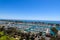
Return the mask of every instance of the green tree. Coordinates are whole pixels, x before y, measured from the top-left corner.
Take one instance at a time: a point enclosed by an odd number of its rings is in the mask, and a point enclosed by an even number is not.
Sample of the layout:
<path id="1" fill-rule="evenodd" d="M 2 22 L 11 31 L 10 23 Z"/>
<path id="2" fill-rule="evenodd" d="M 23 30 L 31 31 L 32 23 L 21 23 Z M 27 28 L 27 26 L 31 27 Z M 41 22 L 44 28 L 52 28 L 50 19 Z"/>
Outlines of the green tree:
<path id="1" fill-rule="evenodd" d="M 5 31 L 6 34 L 11 35 L 13 36 L 16 32 L 17 34 L 17 29 L 18 28 L 10 27 Z"/>
<path id="2" fill-rule="evenodd" d="M 39 35 L 42 36 L 42 32 L 39 32 Z"/>
<path id="3" fill-rule="evenodd" d="M 51 39 L 49 40 L 56 40 L 56 38 L 55 37 L 51 37 Z"/>
<path id="4" fill-rule="evenodd" d="M 0 29 L 0 31 L 4 31 L 5 30 L 5 26 L 1 26 Z"/>
<path id="5" fill-rule="evenodd" d="M 41 40 L 45 40 L 46 39 L 42 37 Z"/>

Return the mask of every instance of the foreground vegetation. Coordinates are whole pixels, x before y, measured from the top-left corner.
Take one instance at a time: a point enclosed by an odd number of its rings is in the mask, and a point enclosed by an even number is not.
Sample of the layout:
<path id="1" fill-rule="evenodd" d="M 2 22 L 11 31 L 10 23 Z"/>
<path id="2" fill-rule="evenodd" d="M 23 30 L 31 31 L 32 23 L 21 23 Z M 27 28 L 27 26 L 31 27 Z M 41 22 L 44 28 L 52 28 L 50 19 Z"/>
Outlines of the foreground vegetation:
<path id="1" fill-rule="evenodd" d="M 45 37 L 43 37 L 42 34 L 42 32 L 40 32 L 37 34 L 30 34 L 30 32 L 28 33 L 22 33 L 21 30 L 17 29 L 19 28 L 12 27 L 8 27 L 6 30 L 5 26 L 1 26 L 3 27 L 0 27 L 0 40 L 25 40 L 23 39 L 28 40 L 46 40 L 46 38 L 44 38 L 46 37 L 51 38 L 48 40 L 60 40 L 60 39 L 57 34 L 58 30 L 55 28 L 54 27 L 50 29 L 56 34 L 54 35 L 48 34 L 50 35 L 46 34 Z"/>

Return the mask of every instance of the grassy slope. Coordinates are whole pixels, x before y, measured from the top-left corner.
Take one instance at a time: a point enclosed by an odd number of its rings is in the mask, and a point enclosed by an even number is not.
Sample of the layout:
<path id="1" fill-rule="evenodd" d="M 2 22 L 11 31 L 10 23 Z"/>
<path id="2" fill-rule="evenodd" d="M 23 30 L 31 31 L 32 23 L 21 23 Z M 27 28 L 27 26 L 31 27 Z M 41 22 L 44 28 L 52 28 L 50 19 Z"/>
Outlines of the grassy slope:
<path id="1" fill-rule="evenodd" d="M 10 37 L 6 35 L 5 36 L 3 30 L 2 32 L 1 30 L 0 35 L 4 35 L 0 37 L 0 40 L 15 40 L 15 38 Z"/>

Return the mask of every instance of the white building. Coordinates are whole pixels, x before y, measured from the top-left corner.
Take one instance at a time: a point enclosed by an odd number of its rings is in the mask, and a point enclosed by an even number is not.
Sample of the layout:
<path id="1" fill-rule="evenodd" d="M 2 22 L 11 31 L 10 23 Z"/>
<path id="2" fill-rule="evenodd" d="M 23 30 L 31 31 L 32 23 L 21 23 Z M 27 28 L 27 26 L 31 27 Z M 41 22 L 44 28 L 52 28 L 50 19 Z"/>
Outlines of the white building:
<path id="1" fill-rule="evenodd" d="M 60 30 L 58 30 L 58 35 L 60 35 Z"/>
<path id="2" fill-rule="evenodd" d="M 49 34 L 50 32 L 50 28 L 47 28 L 46 30 L 46 34 Z"/>

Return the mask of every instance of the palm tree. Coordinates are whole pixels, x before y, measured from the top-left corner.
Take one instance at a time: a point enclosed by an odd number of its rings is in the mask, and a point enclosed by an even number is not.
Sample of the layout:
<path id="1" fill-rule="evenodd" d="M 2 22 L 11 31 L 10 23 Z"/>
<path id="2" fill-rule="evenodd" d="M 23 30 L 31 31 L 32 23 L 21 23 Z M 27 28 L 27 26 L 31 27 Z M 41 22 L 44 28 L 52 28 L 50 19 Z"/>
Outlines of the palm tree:
<path id="1" fill-rule="evenodd" d="M 54 32 L 55 35 L 54 35 L 56 38 L 58 30 L 54 27 L 50 29 Z"/>
<path id="2" fill-rule="evenodd" d="M 54 26 L 51 30 L 52 30 L 56 35 L 58 31 Z"/>

